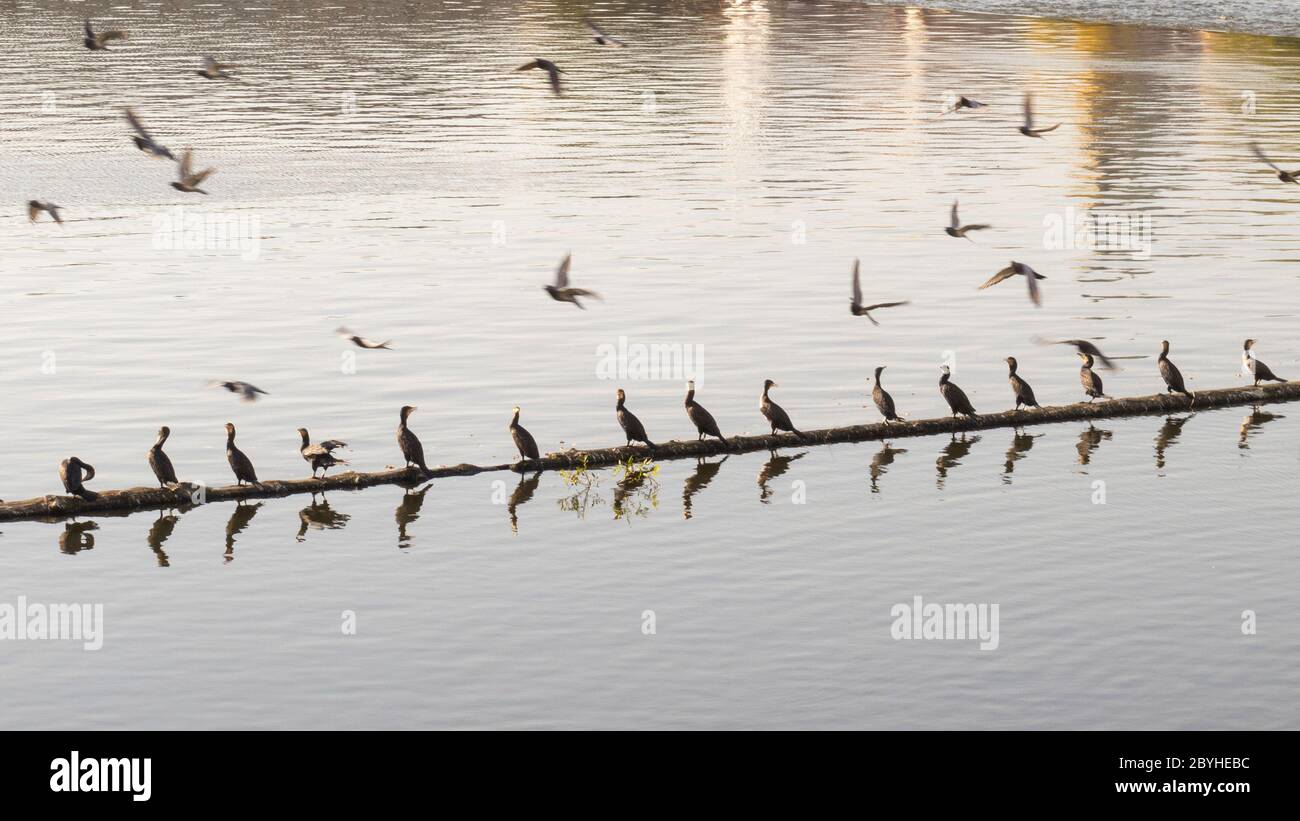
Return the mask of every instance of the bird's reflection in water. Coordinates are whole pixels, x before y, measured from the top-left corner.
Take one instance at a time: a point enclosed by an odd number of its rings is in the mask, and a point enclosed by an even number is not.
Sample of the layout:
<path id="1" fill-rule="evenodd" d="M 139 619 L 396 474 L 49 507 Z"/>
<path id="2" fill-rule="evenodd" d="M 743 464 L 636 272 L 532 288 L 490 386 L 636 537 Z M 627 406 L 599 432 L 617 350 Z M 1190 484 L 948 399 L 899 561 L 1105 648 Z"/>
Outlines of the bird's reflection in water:
<path id="1" fill-rule="evenodd" d="M 59 546 L 61 553 L 73 555 L 83 550 L 92 550 L 96 544 L 92 531 L 98 530 L 98 524 L 93 521 L 78 522 L 73 521 L 65 523 L 65 530 L 59 535 Z"/>
<path id="2" fill-rule="evenodd" d="M 430 482 L 417 490 L 414 484 L 404 485 L 405 491 L 400 502 L 395 511 L 395 519 L 398 531 L 398 548 L 408 548 L 411 543 L 411 538 L 407 530 L 407 526 L 418 520 L 420 511 L 425 499 L 425 495 L 434 484 Z"/>
<path id="3" fill-rule="evenodd" d="M 312 493 L 311 502 L 308 506 L 299 511 L 300 526 L 296 538 L 297 542 L 304 542 L 308 529 L 325 530 L 331 530 L 342 529 L 350 519 L 350 515 L 333 510 L 322 491 L 320 503 L 316 503 L 316 493 Z"/>
<path id="4" fill-rule="evenodd" d="M 227 563 L 233 561 L 234 553 L 235 537 L 243 531 L 255 515 L 258 509 L 264 505 L 261 501 L 250 505 L 241 500 L 237 504 L 225 527 L 225 559 Z"/>
<path id="5" fill-rule="evenodd" d="M 1097 428 L 1091 423 L 1081 432 L 1076 447 L 1078 455 L 1078 465 L 1085 466 L 1090 464 L 1092 454 L 1096 451 L 1103 440 L 1111 440 L 1113 433 L 1108 430 Z"/>
<path id="6" fill-rule="evenodd" d="M 698 458 L 696 470 L 684 481 L 682 500 L 684 519 L 691 519 L 693 497 L 710 483 L 718 472 L 722 464 L 731 457 L 727 456 L 716 462 L 709 462 L 702 458 Z"/>
<path id="7" fill-rule="evenodd" d="M 1171 416 L 1166 418 L 1155 439 L 1155 462 L 1158 470 L 1163 470 L 1166 464 L 1165 455 L 1166 449 L 1173 445 L 1181 434 L 1183 427 L 1195 414 L 1182 417 Z"/>
<path id="8" fill-rule="evenodd" d="M 1241 424 L 1238 445 L 1240 450 L 1249 450 L 1248 437 L 1255 432 L 1266 423 L 1286 417 L 1282 415 L 1260 410 L 1260 406 L 1253 406 L 1251 413 L 1244 417 Z"/>
<path id="9" fill-rule="evenodd" d="M 968 455 L 973 445 L 982 439 L 977 435 L 968 438 L 963 431 L 959 439 L 955 433 L 942 451 L 936 462 L 936 488 L 942 490 L 950 470 L 960 465 L 962 460 Z"/>
<path id="10" fill-rule="evenodd" d="M 652 509 L 657 509 L 659 484 L 655 476 L 658 468 L 643 469 L 635 466 L 629 469 L 621 468 L 621 477 L 614 487 L 612 505 L 615 520 L 624 519 L 630 521 L 632 516 L 646 517 Z"/>
<path id="11" fill-rule="evenodd" d="M 519 483 L 512 492 L 507 503 L 507 509 L 510 520 L 512 533 L 518 534 L 518 523 L 517 508 L 531 500 L 539 485 L 542 473 L 539 469 L 530 478 L 521 472 Z"/>
<path id="12" fill-rule="evenodd" d="M 171 510 L 159 511 L 159 516 L 151 525 L 146 538 L 147 544 L 154 553 L 159 567 L 169 567 L 169 557 L 163 549 L 163 545 L 172 534 L 176 525 L 179 520 L 179 516 Z"/>
<path id="13" fill-rule="evenodd" d="M 1028 434 L 1018 428 L 1014 432 L 1011 444 L 1006 453 L 1002 478 L 1003 484 L 1012 484 L 1012 474 L 1014 470 L 1014 463 L 1023 458 L 1033 446 L 1035 439 L 1046 434 Z"/>
<path id="14" fill-rule="evenodd" d="M 887 441 L 882 443 L 881 449 L 873 455 L 869 468 L 871 493 L 880 493 L 878 482 L 880 478 L 888 472 L 888 468 L 899 454 L 907 453 L 907 449 L 895 448 Z"/>
<path id="15" fill-rule="evenodd" d="M 776 450 L 771 450 L 769 459 L 764 465 L 757 476 L 757 483 L 760 489 L 760 501 L 764 504 L 770 504 L 770 499 L 773 494 L 773 489 L 769 486 L 770 481 L 782 475 L 788 470 L 791 463 L 807 455 L 807 451 L 801 452 L 791 456 L 780 456 Z"/>

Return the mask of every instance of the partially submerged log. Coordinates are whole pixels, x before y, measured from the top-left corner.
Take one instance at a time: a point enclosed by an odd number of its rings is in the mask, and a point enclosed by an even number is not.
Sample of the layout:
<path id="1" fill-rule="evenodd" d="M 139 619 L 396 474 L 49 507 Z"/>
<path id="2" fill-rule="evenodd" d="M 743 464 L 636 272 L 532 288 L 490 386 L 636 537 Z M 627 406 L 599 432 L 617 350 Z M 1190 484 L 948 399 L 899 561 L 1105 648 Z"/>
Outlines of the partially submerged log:
<path id="1" fill-rule="evenodd" d="M 53 520 L 87 514 L 107 514 L 114 511 L 192 507 L 197 504 L 361 488 L 389 484 L 412 485 L 428 479 L 501 471 L 524 471 L 606 467 L 633 458 L 673 459 L 789 447 L 922 436 L 979 429 L 1014 427 L 1118 417 L 1136 416 L 1300 400 L 1300 381 L 1196 392 L 1194 400 L 1182 395 L 1160 394 L 987 414 L 974 419 L 947 417 L 804 431 L 804 439 L 792 434 L 729 437 L 726 446 L 714 439 L 660 442 L 654 449 L 638 446 L 549 453 L 537 460 L 491 465 L 462 464 L 433 468 L 424 476 L 417 468 L 391 469 L 375 472 L 350 471 L 326 477 L 266 481 L 255 485 L 204 487 L 186 483 L 170 488 L 142 487 L 99 492 L 93 500 L 63 495 L 50 495 L 0 504 L 0 520 L 40 519 Z"/>

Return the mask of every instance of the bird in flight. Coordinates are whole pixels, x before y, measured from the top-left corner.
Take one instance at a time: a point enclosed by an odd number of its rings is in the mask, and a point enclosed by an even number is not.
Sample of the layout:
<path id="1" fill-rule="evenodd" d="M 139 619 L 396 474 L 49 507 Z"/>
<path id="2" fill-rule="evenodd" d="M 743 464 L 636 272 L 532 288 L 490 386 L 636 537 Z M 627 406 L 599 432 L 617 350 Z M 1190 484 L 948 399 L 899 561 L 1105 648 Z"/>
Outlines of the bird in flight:
<path id="1" fill-rule="evenodd" d="M 564 72 L 559 69 L 554 62 L 543 58 L 538 58 L 528 63 L 517 68 L 516 71 L 521 71 L 535 69 L 541 69 L 547 72 L 552 91 L 557 96 L 561 96 L 561 85 L 559 75 Z"/>
<path id="2" fill-rule="evenodd" d="M 906 301 L 891 302 L 868 305 L 862 305 L 862 294 L 860 284 L 860 261 L 855 257 L 852 274 L 851 314 L 855 316 L 864 316 L 870 320 L 872 324 L 878 326 L 878 322 L 871 316 L 870 311 L 883 308 L 901 306 L 910 304 Z"/>
<path id="3" fill-rule="evenodd" d="M 187 149 L 180 160 L 178 174 L 180 180 L 170 183 L 171 187 L 184 192 L 190 192 L 208 194 L 208 192 L 198 187 L 215 169 L 211 167 L 195 173 L 192 169 L 192 150 Z"/>
<path id="4" fill-rule="evenodd" d="M 1061 123 L 1045 128 L 1034 128 L 1033 99 L 1031 94 L 1026 93 L 1024 97 L 1023 107 L 1024 117 L 1024 124 L 1018 129 L 1021 134 L 1030 137 L 1041 138 L 1043 134 L 1058 129 Z"/>
<path id="5" fill-rule="evenodd" d="M 29 200 L 27 210 L 29 221 L 33 222 L 37 221 L 39 214 L 43 211 L 49 214 L 57 224 L 63 225 L 63 221 L 59 213 L 62 207 L 52 203 L 35 200 Z"/>
<path id="6" fill-rule="evenodd" d="M 948 235 L 955 238 L 965 238 L 973 242 L 967 235 L 967 232 L 971 231 L 987 229 L 993 227 L 988 224 L 979 224 L 961 225 L 958 214 L 958 201 L 954 200 L 950 210 L 950 225 L 944 230 Z"/>
<path id="7" fill-rule="evenodd" d="M 335 330 L 338 335 L 354 344 L 358 347 L 365 349 L 382 349 L 391 350 L 390 346 L 391 340 L 387 340 L 380 342 L 376 342 L 367 338 L 353 334 L 347 327 L 340 327 Z"/>
<path id="8" fill-rule="evenodd" d="M 598 44 L 622 47 L 626 47 L 626 43 L 609 35 L 596 24 L 588 18 L 584 18 L 583 22 L 595 34 L 594 41 Z"/>
<path id="9" fill-rule="evenodd" d="M 129 124 L 136 133 L 132 140 L 138 149 L 154 157 L 165 158 L 175 160 L 174 156 L 170 150 L 156 141 L 144 126 L 131 107 L 124 108 L 124 114 Z"/>
<path id="10" fill-rule="evenodd" d="M 233 79 L 233 75 L 230 74 L 225 70 L 239 67 L 234 64 L 221 63 L 211 56 L 206 56 L 203 60 L 203 65 L 202 69 L 196 71 L 196 74 L 211 80 L 224 79 Z"/>
<path id="11" fill-rule="evenodd" d="M 1048 340 L 1040 338 L 1035 338 L 1036 343 L 1042 345 L 1056 344 L 1073 346 L 1079 354 L 1086 354 L 1100 362 L 1103 367 L 1109 370 L 1117 369 L 1111 358 L 1107 357 L 1095 344 L 1087 340 L 1080 339 L 1058 340 Z"/>
<path id="12" fill-rule="evenodd" d="M 267 392 L 249 383 L 241 381 L 215 381 L 210 383 L 208 387 L 218 387 L 223 388 L 232 393 L 238 394 L 243 401 L 250 402 L 254 401 L 258 398 L 258 394 L 269 395 Z"/>
<path id="13" fill-rule="evenodd" d="M 1282 169 L 1272 162 L 1262 151 L 1257 143 L 1251 142 L 1250 146 L 1255 156 L 1270 167 L 1276 174 L 1278 179 L 1283 182 L 1300 184 L 1300 170 L 1289 172 Z"/>
<path id="14" fill-rule="evenodd" d="M 94 51 L 103 50 L 108 50 L 107 43 L 116 40 L 124 40 L 128 38 L 127 32 L 119 30 L 111 30 L 98 33 L 94 31 L 90 21 L 86 20 L 84 24 L 84 32 L 83 43 L 87 49 Z"/>
<path id="15" fill-rule="evenodd" d="M 959 111 L 964 108 L 973 109 L 986 107 L 986 104 L 971 99 L 964 96 L 959 96 L 949 107 L 942 112 L 941 116 Z"/>
<path id="16" fill-rule="evenodd" d="M 595 292 L 585 289 L 570 287 L 568 277 L 571 261 L 571 254 L 567 254 L 556 271 L 555 285 L 544 285 L 544 289 L 555 301 L 568 302 L 574 304 L 581 309 L 585 309 L 578 299 L 580 297 L 587 297 L 601 300 L 600 296 Z"/>
<path id="17" fill-rule="evenodd" d="M 1041 306 L 1041 295 L 1036 281 L 1047 277 L 1039 274 L 1027 265 L 1013 260 L 1009 265 L 996 273 L 980 286 L 978 290 L 984 290 L 1015 275 L 1021 275 L 1026 278 L 1029 297 L 1035 306 Z"/>

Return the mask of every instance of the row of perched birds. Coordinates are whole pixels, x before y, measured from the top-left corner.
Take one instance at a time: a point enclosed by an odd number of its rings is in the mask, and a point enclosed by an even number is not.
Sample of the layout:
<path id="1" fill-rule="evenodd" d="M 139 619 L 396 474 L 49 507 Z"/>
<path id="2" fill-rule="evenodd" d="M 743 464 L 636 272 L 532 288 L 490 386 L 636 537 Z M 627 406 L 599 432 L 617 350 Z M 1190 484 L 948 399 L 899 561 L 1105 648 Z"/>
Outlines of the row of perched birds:
<path id="1" fill-rule="evenodd" d="M 312 467 L 312 478 L 323 477 L 330 467 L 348 463 L 334 452 L 348 447 L 345 442 L 331 439 L 312 444 L 307 428 L 299 428 L 301 457 Z M 1114 367 L 1095 345 L 1084 340 L 1069 340 L 1058 343 L 1074 345 L 1081 360 L 1080 381 L 1089 402 L 1106 397 L 1101 377 L 1092 369 L 1098 359 L 1104 367 Z M 405 469 L 417 468 L 422 477 L 430 474 L 421 440 L 408 426 L 409 417 L 417 408 L 409 405 L 400 408 L 397 442 L 405 461 Z M 695 382 L 688 384 L 684 404 L 687 416 L 698 432 L 697 441 L 714 436 L 724 448 L 730 446 L 713 415 L 695 399 Z M 774 435 L 786 431 L 805 441 L 809 436 L 795 426 L 787 412 L 770 397 L 770 390 L 779 386 L 769 378 L 764 381 L 759 409 Z M 97 496 L 84 485 L 96 475 L 93 466 L 74 456 L 61 462 L 59 473 L 64 487 L 70 493 L 88 500 Z M 626 392 L 620 387 L 616 392 L 615 414 L 629 447 L 635 442 L 643 443 L 653 454 L 655 447 L 640 419 L 626 405 Z M 979 417 L 967 394 L 951 378 L 950 366 L 942 365 L 938 389 L 955 417 L 966 417 L 978 423 Z M 146 458 L 161 487 L 179 485 L 175 469 L 163 449 L 171 430 L 164 425 Z M 235 445 L 235 425 L 227 423 L 226 457 L 238 484 L 259 484 L 251 459 Z M 1188 396 L 1190 406 L 1195 404 L 1195 393 L 1187 389 L 1181 372 L 1168 356 L 1170 344 L 1163 340 L 1156 365 L 1168 392 Z M 508 428 L 520 457 L 520 463 L 540 460 L 541 454 L 534 436 L 520 424 L 520 408 L 516 406 Z M 1015 401 L 1014 410 L 1040 406 L 1030 385 L 1018 372 L 1017 359 L 1007 356 L 1008 379 Z M 887 424 L 905 421 L 898 413 L 894 399 L 883 387 L 881 376 L 885 366 L 875 368 L 871 398 Z M 1257 385 L 1262 381 L 1285 381 L 1254 356 L 1255 339 L 1246 339 L 1243 345 L 1242 364 Z"/>

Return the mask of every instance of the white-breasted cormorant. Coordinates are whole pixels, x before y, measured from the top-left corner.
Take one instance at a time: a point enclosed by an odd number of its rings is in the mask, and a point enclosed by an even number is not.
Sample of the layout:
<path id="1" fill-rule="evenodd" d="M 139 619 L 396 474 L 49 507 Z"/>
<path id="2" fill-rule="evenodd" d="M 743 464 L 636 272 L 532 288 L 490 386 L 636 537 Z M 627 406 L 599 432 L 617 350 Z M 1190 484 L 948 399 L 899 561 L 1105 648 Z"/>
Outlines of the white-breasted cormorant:
<path id="1" fill-rule="evenodd" d="M 541 69 L 546 71 L 548 75 L 551 88 L 553 92 L 556 96 L 561 96 L 562 92 L 559 74 L 564 73 L 555 63 L 547 59 L 541 58 L 537 58 L 532 61 L 515 69 L 517 71 L 536 69 Z"/>
<path id="2" fill-rule="evenodd" d="M 887 423 L 895 421 L 904 421 L 896 412 L 896 407 L 891 395 L 883 387 L 881 380 L 881 374 L 886 366 L 878 366 L 875 370 L 874 384 L 872 390 L 872 398 L 875 405 L 882 415 Z"/>
<path id="3" fill-rule="evenodd" d="M 172 463 L 163 450 L 163 446 L 170 435 L 170 429 L 166 426 L 161 426 L 158 432 L 156 442 L 150 449 L 147 457 L 148 463 L 162 488 L 169 484 L 178 484 L 178 480 Z"/>
<path id="4" fill-rule="evenodd" d="M 63 460 L 60 465 L 59 474 L 62 484 L 67 492 L 86 500 L 94 500 L 98 494 L 85 488 L 84 483 L 93 479 L 95 475 L 95 468 L 74 456 Z"/>
<path id="5" fill-rule="evenodd" d="M 406 426 L 409 414 L 418 409 L 414 406 L 403 406 L 400 411 L 400 420 L 397 432 L 397 440 L 408 468 L 413 465 L 418 466 L 422 473 L 427 475 L 429 470 L 426 464 L 423 448 L 419 438 Z"/>
<path id="6" fill-rule="evenodd" d="M 779 430 L 793 433 L 802 440 L 807 438 L 806 434 L 795 428 L 787 412 L 770 398 L 769 393 L 770 389 L 779 386 L 773 380 L 767 379 L 764 383 L 760 406 L 760 411 L 770 424 L 772 434 L 775 435 Z"/>
<path id="7" fill-rule="evenodd" d="M 1012 260 L 1008 266 L 1000 270 L 979 286 L 978 290 L 984 290 L 1015 275 L 1020 275 L 1025 277 L 1027 284 L 1029 298 L 1034 305 L 1041 307 L 1041 295 L 1036 281 L 1047 278 L 1033 270 L 1029 265 Z"/>
<path id="8" fill-rule="evenodd" d="M 1267 365 L 1255 358 L 1252 348 L 1257 342 L 1253 339 L 1245 339 L 1243 346 L 1242 360 L 1244 371 L 1250 373 L 1256 386 L 1262 381 L 1286 382 L 1286 380 L 1275 375 Z"/>
<path id="9" fill-rule="evenodd" d="M 341 464 L 346 464 L 346 460 L 341 459 L 333 455 L 332 451 L 341 448 L 347 447 L 346 443 L 338 440 L 326 440 L 314 445 L 311 444 L 308 429 L 300 428 L 296 430 L 301 436 L 300 454 L 312 467 L 312 476 L 316 479 L 316 472 L 319 468 L 323 474 L 329 467 Z"/>
<path id="10" fill-rule="evenodd" d="M 509 428 L 513 441 L 520 456 L 521 461 L 527 459 L 536 460 L 540 459 L 540 452 L 534 437 L 531 433 L 519 424 L 520 408 L 516 405 L 513 409 L 513 416 Z"/>
<path id="11" fill-rule="evenodd" d="M 578 297 L 586 297 L 600 300 L 601 298 L 596 292 L 585 289 L 570 287 L 568 278 L 571 262 L 571 254 L 567 254 L 556 271 L 554 285 L 545 285 L 544 289 L 554 300 L 571 303 L 581 309 L 585 310 Z"/>
<path id="12" fill-rule="evenodd" d="M 41 212 L 47 212 L 57 224 L 63 225 L 63 221 L 59 213 L 62 207 L 52 203 L 36 200 L 29 200 L 27 204 L 27 212 L 30 222 L 35 222 Z"/>
<path id="13" fill-rule="evenodd" d="M 1285 183 L 1293 183 L 1300 184 L 1300 170 L 1292 172 L 1285 171 L 1274 163 L 1267 157 L 1256 143 L 1252 142 L 1250 145 L 1251 149 L 1255 156 L 1269 166 L 1276 174 L 1278 179 Z"/>
<path id="14" fill-rule="evenodd" d="M 224 425 L 227 432 L 226 451 L 228 462 L 237 480 L 237 486 L 247 482 L 254 484 L 259 484 L 251 460 L 240 450 L 235 446 L 235 426 L 228 422 Z"/>
<path id="15" fill-rule="evenodd" d="M 633 441 L 641 441 L 653 450 L 656 445 L 648 438 L 644 427 L 638 418 L 625 407 L 625 391 L 619 387 L 616 394 L 616 419 L 625 432 L 627 446 L 631 445 Z"/>
<path id="16" fill-rule="evenodd" d="M 83 45 L 88 49 L 93 51 L 100 50 L 107 50 L 107 43 L 116 40 L 124 40 L 128 38 L 127 32 L 120 30 L 111 30 L 98 33 L 94 31 L 90 20 L 85 20 L 83 31 Z"/>
<path id="17" fill-rule="evenodd" d="M 626 47 L 626 43 L 606 33 L 598 25 L 588 18 L 583 18 L 584 23 L 594 34 L 594 41 L 598 44 L 608 46 Z"/>
<path id="18" fill-rule="evenodd" d="M 1090 402 L 1098 398 L 1110 398 L 1105 395 L 1101 377 L 1092 370 L 1093 356 L 1085 352 L 1081 351 L 1076 354 L 1083 362 L 1080 371 L 1080 382 Z"/>
<path id="19" fill-rule="evenodd" d="M 971 231 L 984 230 L 993 227 L 988 224 L 977 224 L 961 225 L 958 213 L 958 201 L 954 200 L 950 210 L 950 225 L 944 230 L 948 235 L 955 238 L 965 238 L 973 242 L 966 234 Z"/>
<path id="20" fill-rule="evenodd" d="M 728 446 L 727 440 L 720 432 L 719 427 L 710 412 L 694 400 L 695 384 L 693 380 L 688 382 L 688 387 L 684 403 L 687 415 L 697 429 L 698 435 L 698 440 L 703 440 L 706 435 L 713 436 L 719 439 L 724 447 Z"/>
<path id="21" fill-rule="evenodd" d="M 203 67 L 195 72 L 198 75 L 210 80 L 225 79 L 233 79 L 233 76 L 226 72 L 229 69 L 239 68 L 236 64 L 231 64 L 221 63 L 211 56 L 205 56 L 203 59 Z"/>
<path id="22" fill-rule="evenodd" d="M 214 381 L 209 383 L 209 387 L 221 387 L 232 393 L 238 394 L 243 401 L 250 402 L 255 401 L 259 394 L 268 395 L 267 392 L 249 383 L 241 381 Z"/>
<path id="23" fill-rule="evenodd" d="M 1168 358 L 1170 343 L 1166 340 L 1162 340 L 1162 349 L 1157 361 L 1159 371 L 1167 386 L 1167 393 L 1180 393 L 1187 396 L 1194 402 L 1195 397 L 1194 392 L 1187 391 L 1181 372 Z"/>
<path id="24" fill-rule="evenodd" d="M 870 311 L 882 308 L 901 306 L 910 304 L 906 301 L 901 301 L 864 305 L 860 283 L 860 265 L 859 260 L 855 258 L 852 271 L 851 284 L 851 314 L 855 316 L 864 316 L 870 320 L 874 326 L 880 324 L 871 316 Z"/>
<path id="25" fill-rule="evenodd" d="M 1024 123 L 1018 130 L 1022 135 L 1030 137 L 1041 138 L 1043 134 L 1054 130 L 1060 126 L 1060 123 L 1046 128 L 1035 128 L 1034 124 L 1033 101 L 1032 94 L 1026 93 L 1023 100 L 1023 109 Z"/>
<path id="26" fill-rule="evenodd" d="M 153 157 L 175 160 L 174 156 L 170 150 L 156 141 L 144 126 L 131 107 L 124 108 L 124 114 L 129 124 L 136 133 L 131 139 L 139 150 Z"/>
<path id="27" fill-rule="evenodd" d="M 338 327 L 335 332 L 344 339 L 351 342 L 358 347 L 365 349 L 380 349 L 391 350 L 390 345 L 392 340 L 385 340 L 381 342 L 377 342 L 355 334 L 346 327 Z"/>
<path id="28" fill-rule="evenodd" d="M 1015 410 L 1019 410 L 1022 405 L 1036 408 L 1040 407 L 1036 400 L 1031 386 L 1017 374 L 1018 363 L 1014 357 L 1006 357 L 1005 361 L 1009 368 L 1008 380 L 1016 399 Z"/>
<path id="29" fill-rule="evenodd" d="M 183 192 L 206 194 L 210 193 L 198 187 L 216 169 L 211 167 L 195 173 L 192 168 L 192 149 L 187 149 L 182 156 L 178 168 L 178 180 L 170 183 L 171 187 Z"/>
<path id="30" fill-rule="evenodd" d="M 939 382 L 939 391 L 951 409 L 953 416 L 964 415 L 978 421 L 978 416 L 967 396 L 961 388 L 950 381 L 950 368 L 945 364 L 941 369 L 941 376 Z"/>

